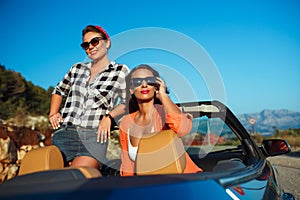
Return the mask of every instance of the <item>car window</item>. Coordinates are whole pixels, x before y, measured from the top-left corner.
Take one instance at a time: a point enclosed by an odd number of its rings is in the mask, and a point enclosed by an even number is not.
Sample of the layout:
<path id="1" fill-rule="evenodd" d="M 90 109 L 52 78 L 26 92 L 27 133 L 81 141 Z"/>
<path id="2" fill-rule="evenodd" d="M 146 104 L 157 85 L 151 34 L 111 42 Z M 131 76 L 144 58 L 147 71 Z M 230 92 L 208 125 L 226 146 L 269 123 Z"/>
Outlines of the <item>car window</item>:
<path id="1" fill-rule="evenodd" d="M 240 141 L 229 127 L 225 124 L 223 120 L 219 118 L 208 118 L 207 116 L 198 117 L 193 119 L 193 126 L 191 132 L 186 136 L 183 139 L 184 144 L 186 149 L 189 149 L 189 154 L 203 154 L 203 157 L 208 153 L 220 151 L 227 149 L 236 149 L 240 147 L 241 143 Z"/>

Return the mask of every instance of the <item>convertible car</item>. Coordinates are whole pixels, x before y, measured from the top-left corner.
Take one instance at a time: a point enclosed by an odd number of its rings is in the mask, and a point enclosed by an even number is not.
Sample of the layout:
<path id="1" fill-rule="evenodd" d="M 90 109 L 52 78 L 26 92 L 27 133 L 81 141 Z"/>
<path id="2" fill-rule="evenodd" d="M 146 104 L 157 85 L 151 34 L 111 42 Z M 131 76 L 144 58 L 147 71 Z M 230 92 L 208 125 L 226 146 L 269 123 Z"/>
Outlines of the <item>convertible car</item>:
<path id="1" fill-rule="evenodd" d="M 270 156 L 282 155 L 291 152 L 289 144 L 285 140 L 277 139 L 264 140 L 261 144 L 257 144 L 228 107 L 217 101 L 206 101 L 204 102 L 188 102 L 178 104 L 182 111 L 193 115 L 193 124 L 192 131 L 185 137 L 179 138 L 171 131 L 162 131 L 142 139 L 140 143 L 135 167 L 136 175 L 131 177 L 121 177 L 119 171 L 120 159 L 109 160 L 101 170 L 101 174 L 97 170 L 85 167 L 63 167 L 62 160 L 59 150 L 53 145 L 28 152 L 22 162 L 18 176 L 0 185 L 0 199 L 86 199 L 90 198 L 99 199 L 211 199 L 294 199 L 293 194 L 283 192 L 277 171 L 266 158 Z M 185 155 L 186 151 L 190 157 L 204 172 L 189 174 L 182 174 L 185 166 Z"/>

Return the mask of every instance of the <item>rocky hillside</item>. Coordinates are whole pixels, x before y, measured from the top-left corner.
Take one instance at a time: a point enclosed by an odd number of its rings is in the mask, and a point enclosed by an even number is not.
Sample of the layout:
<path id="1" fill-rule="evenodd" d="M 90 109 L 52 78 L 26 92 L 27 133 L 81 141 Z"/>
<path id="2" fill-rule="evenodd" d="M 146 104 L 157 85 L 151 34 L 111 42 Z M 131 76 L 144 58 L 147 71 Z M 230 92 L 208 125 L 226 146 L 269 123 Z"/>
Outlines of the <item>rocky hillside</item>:
<path id="1" fill-rule="evenodd" d="M 254 128 L 255 132 L 268 135 L 269 134 L 273 134 L 274 130 L 278 129 L 282 130 L 292 128 L 292 129 L 299 128 L 300 128 L 300 112 L 296 112 L 284 109 L 280 109 L 282 110 L 264 110 L 258 113 L 255 113 L 238 115 L 238 117 L 241 122 L 246 128 L 248 131 L 252 131 L 252 127 L 249 123 L 249 120 L 251 117 L 255 119 L 256 123 L 254 124 Z"/>

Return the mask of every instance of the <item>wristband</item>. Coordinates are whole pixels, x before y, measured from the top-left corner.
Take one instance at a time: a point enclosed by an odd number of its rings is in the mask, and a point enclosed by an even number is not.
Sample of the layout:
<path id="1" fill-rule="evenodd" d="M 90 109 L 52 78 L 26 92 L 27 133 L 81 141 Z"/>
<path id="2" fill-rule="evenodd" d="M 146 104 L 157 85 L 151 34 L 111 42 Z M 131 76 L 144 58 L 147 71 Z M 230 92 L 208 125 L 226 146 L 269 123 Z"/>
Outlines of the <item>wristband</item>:
<path id="1" fill-rule="evenodd" d="M 112 122 L 114 120 L 112 116 L 108 113 L 106 114 L 105 115 L 105 116 L 110 118 Z"/>

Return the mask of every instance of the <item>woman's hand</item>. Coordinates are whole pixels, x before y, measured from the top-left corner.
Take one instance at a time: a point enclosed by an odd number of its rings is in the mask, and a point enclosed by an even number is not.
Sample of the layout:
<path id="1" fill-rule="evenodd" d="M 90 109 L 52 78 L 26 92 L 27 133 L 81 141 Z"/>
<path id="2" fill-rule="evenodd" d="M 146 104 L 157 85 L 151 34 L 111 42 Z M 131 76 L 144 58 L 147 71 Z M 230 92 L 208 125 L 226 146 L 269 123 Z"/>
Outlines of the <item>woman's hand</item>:
<path id="1" fill-rule="evenodd" d="M 167 88 L 165 82 L 159 77 L 158 76 L 156 82 L 159 86 L 159 88 L 156 92 L 156 98 L 158 98 L 161 102 L 165 109 L 166 113 L 176 113 L 180 114 L 181 112 L 181 111 L 176 104 L 174 104 L 170 98 L 169 99 L 168 93 L 166 89 Z"/>
<path id="2" fill-rule="evenodd" d="M 55 130 L 59 128 L 60 128 L 60 123 L 64 122 L 63 121 L 63 119 L 60 113 L 56 113 L 54 114 L 50 114 L 49 116 L 49 120 L 53 129 Z"/>
<path id="3" fill-rule="evenodd" d="M 102 143 L 107 141 L 110 136 L 110 128 L 112 123 L 111 118 L 107 116 L 103 116 L 102 120 L 100 122 L 97 133 L 97 142 L 101 142 Z"/>
<path id="4" fill-rule="evenodd" d="M 168 95 L 166 91 L 166 85 L 164 81 L 159 77 L 157 77 L 156 80 L 157 85 L 159 86 L 158 89 L 157 91 L 156 89 L 156 98 L 157 98 L 161 101 L 162 101 L 164 97 L 168 97 Z"/>

